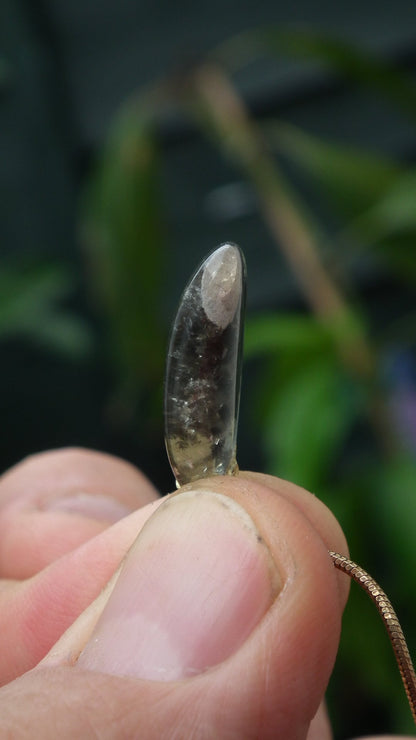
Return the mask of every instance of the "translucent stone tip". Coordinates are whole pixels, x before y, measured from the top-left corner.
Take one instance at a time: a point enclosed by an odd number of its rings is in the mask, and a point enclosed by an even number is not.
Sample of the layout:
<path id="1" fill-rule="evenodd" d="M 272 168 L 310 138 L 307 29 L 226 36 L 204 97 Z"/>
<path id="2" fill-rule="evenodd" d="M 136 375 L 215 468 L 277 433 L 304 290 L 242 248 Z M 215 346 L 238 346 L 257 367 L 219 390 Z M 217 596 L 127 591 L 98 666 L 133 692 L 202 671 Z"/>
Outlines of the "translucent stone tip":
<path id="1" fill-rule="evenodd" d="M 241 299 L 242 270 L 243 266 L 239 249 L 231 244 L 225 244 L 220 247 L 208 258 L 204 264 L 201 283 L 201 296 L 202 306 L 209 320 L 222 329 L 226 328 L 233 319 Z"/>
<path id="2" fill-rule="evenodd" d="M 243 255 L 237 245 L 225 244 L 214 251 L 202 264 L 192 278 L 184 292 L 172 330 L 168 353 L 165 392 L 165 433 L 168 455 L 177 483 L 182 485 L 198 478 L 234 472 L 236 468 L 236 442 L 239 402 L 245 279 L 245 267 Z"/>

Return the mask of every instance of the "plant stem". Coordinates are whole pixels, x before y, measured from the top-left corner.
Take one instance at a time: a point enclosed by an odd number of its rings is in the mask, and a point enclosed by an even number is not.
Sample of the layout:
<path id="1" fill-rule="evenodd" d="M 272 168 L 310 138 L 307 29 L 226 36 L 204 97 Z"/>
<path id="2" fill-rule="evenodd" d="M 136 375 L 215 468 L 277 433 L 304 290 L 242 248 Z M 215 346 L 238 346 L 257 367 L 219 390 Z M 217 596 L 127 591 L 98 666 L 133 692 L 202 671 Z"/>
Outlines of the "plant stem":
<path id="1" fill-rule="evenodd" d="M 322 262 L 318 243 L 298 204 L 276 163 L 268 153 L 263 141 L 242 100 L 228 79 L 221 70 L 213 66 L 200 66 L 191 77 L 191 100 L 203 124 L 217 140 L 223 150 L 245 174 L 256 190 L 262 214 L 276 243 L 288 262 L 305 297 L 315 315 L 329 328 L 342 363 L 353 375 L 371 389 L 369 414 L 384 449 L 391 454 L 396 447 L 384 402 L 377 391 L 375 381 L 376 359 L 363 329 L 336 282 L 326 269 Z"/>

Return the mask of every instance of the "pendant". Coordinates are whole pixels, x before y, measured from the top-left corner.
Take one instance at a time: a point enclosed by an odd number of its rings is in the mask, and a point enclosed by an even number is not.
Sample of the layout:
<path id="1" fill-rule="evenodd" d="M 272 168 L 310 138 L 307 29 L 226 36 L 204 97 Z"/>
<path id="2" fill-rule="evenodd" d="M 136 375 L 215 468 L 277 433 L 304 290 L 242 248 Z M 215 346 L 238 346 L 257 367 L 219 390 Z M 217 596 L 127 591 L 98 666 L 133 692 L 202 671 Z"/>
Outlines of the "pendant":
<path id="1" fill-rule="evenodd" d="M 212 475 L 233 474 L 236 470 L 236 443 L 241 377 L 241 364 L 245 286 L 245 262 L 241 251 L 236 245 L 228 243 L 220 246 L 203 261 L 184 291 L 173 326 L 168 352 L 165 388 L 165 439 L 168 456 L 178 486 Z"/>

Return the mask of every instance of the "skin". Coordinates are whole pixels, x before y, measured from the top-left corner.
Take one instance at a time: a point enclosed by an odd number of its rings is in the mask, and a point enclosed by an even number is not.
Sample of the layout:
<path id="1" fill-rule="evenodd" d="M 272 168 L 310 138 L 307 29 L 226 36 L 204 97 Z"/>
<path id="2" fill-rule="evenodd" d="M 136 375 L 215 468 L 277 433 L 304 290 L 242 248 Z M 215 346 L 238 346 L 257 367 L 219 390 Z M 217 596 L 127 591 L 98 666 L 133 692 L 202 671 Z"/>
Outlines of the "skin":
<path id="1" fill-rule="evenodd" d="M 260 474 L 250 473 L 202 480 L 180 490 L 211 491 L 235 502 L 250 516 L 271 566 L 271 596 L 250 634 L 224 660 L 186 680 L 155 681 L 86 668 L 78 657 L 89 644 L 98 620 L 116 595 L 118 573 L 133 562 L 132 546 L 147 521 L 164 524 L 158 493 L 144 476 L 131 465 L 107 455 L 75 449 L 48 452 L 26 459 L 0 478 L 0 732 L 0 737 L 85 738 L 267 738 L 327 740 L 332 737 L 324 706 L 324 694 L 335 659 L 340 633 L 341 616 L 348 594 L 349 580 L 334 569 L 327 552 L 328 548 L 348 555 L 346 540 L 335 518 L 318 499 L 293 484 Z M 180 499 L 184 512 L 196 497 Z"/>

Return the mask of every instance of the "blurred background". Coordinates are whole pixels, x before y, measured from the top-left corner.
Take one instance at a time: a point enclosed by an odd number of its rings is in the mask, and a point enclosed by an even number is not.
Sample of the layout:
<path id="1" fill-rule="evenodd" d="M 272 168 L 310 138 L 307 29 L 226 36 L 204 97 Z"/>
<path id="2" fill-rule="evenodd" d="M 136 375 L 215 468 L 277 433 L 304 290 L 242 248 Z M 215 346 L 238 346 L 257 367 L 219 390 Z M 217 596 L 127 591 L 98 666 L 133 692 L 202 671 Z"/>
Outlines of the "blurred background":
<path id="1" fill-rule="evenodd" d="M 0 358 L 1 470 L 35 451 L 65 445 L 84 445 L 122 455 L 141 467 L 165 493 L 174 487 L 163 444 L 163 374 L 168 333 L 183 286 L 206 253 L 223 241 L 239 242 L 246 255 L 249 280 L 239 455 L 240 467 L 271 472 L 305 486 L 323 499 L 339 518 L 349 540 L 352 556 L 381 582 L 397 607 L 414 656 L 416 652 L 416 544 L 416 266 L 415 249 L 416 225 L 416 6 L 408 0 L 322 3 L 275 4 L 269 0 L 196 3 L 141 0 L 2 0 L 0 11 Z M 373 606 L 353 585 L 337 667 L 328 692 L 336 739 L 371 732 L 412 732 L 412 722 L 388 640 Z"/>

